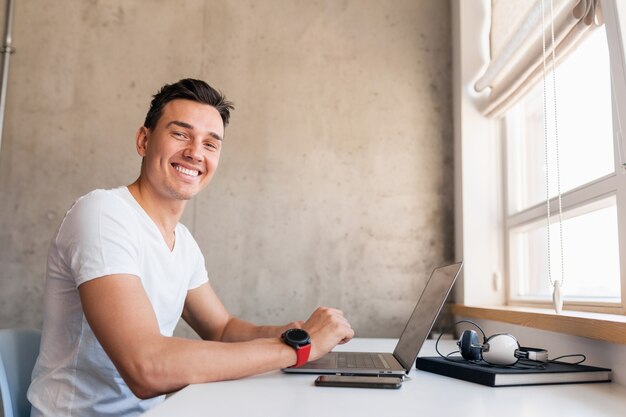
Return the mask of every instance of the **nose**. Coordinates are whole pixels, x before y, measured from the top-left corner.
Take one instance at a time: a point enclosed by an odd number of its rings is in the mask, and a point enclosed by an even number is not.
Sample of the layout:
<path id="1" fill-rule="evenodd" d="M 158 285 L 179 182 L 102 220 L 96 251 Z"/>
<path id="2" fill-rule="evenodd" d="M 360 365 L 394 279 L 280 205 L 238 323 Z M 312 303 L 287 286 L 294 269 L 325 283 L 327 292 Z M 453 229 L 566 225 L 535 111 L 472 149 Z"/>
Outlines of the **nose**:
<path id="1" fill-rule="evenodd" d="M 203 144 L 199 141 L 190 141 L 187 145 L 183 151 L 183 157 L 191 161 L 197 162 L 201 162 L 202 160 Z"/>

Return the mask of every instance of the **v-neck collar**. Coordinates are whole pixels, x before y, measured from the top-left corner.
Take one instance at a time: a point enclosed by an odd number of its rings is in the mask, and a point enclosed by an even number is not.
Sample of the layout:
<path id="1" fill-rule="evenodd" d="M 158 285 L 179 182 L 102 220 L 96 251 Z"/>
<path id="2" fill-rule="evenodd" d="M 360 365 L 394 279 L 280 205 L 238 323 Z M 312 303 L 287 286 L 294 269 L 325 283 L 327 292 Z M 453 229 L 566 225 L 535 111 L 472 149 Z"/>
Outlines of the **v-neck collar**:
<path id="1" fill-rule="evenodd" d="M 173 255 L 176 251 L 177 246 L 176 242 L 177 238 L 178 222 L 174 229 L 174 244 L 172 249 L 170 249 L 168 244 L 161 232 L 158 226 L 141 205 L 135 198 L 130 191 L 127 186 L 124 186 L 119 188 L 121 188 L 125 198 L 135 207 L 142 217 L 151 224 L 151 226 L 161 239 L 164 248 L 168 254 Z"/>

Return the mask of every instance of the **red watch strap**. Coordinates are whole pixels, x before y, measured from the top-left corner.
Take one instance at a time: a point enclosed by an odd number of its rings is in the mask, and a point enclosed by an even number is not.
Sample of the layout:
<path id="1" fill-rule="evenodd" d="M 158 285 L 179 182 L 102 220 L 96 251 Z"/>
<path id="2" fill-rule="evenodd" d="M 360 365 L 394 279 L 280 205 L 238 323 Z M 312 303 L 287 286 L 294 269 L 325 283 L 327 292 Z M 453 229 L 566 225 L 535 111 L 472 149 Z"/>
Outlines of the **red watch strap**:
<path id="1" fill-rule="evenodd" d="M 294 368 L 299 367 L 307 363 L 310 354 L 311 344 L 307 344 L 307 345 L 296 347 L 297 360 L 296 364 L 291 368 Z"/>

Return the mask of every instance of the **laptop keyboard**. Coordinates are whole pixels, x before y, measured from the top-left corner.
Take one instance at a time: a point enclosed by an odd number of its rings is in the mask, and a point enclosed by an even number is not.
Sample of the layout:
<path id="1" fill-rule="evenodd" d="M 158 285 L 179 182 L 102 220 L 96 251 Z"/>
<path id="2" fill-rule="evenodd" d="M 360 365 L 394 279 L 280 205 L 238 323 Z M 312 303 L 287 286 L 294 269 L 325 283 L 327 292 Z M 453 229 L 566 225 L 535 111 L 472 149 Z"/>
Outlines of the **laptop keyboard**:
<path id="1" fill-rule="evenodd" d="M 337 367 L 340 368 L 374 369 L 385 369 L 390 367 L 381 359 L 379 354 L 373 353 L 357 353 L 351 352 L 346 354 L 338 353 L 337 362 Z"/>

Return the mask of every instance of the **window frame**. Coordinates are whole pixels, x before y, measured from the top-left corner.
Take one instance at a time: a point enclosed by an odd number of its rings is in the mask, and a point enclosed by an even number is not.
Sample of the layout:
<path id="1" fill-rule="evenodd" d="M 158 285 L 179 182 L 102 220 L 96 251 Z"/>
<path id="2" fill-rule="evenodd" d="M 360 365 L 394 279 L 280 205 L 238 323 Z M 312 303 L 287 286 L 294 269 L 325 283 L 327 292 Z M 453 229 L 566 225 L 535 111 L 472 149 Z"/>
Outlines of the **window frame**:
<path id="1" fill-rule="evenodd" d="M 616 196 L 617 200 L 618 234 L 619 242 L 622 304 L 626 304 L 625 298 L 626 294 L 626 153 L 626 140 L 621 127 L 623 123 L 622 118 L 626 111 L 626 58 L 625 54 L 626 32 L 626 5 L 616 0 L 600 0 L 605 21 L 610 59 L 613 111 L 614 151 L 616 169 L 615 173 L 617 184 Z M 626 316 L 626 306 L 622 305 L 621 314 Z"/>
<path id="2" fill-rule="evenodd" d="M 605 22 L 610 61 L 612 124 L 615 171 L 561 194 L 562 212 L 580 209 L 598 202 L 611 196 L 615 196 L 617 211 L 621 298 L 621 302 L 576 300 L 565 300 L 564 309 L 579 311 L 626 315 L 626 165 L 624 165 L 624 139 L 621 132 L 620 111 L 626 98 L 626 89 L 614 81 L 620 78 L 614 74 L 626 75 L 619 23 L 613 0 L 604 0 L 602 4 L 604 15 L 612 15 Z M 526 307 L 552 308 L 552 302 L 527 298 L 518 298 L 513 295 L 511 271 L 510 236 L 511 231 L 546 218 L 546 205 L 545 201 L 511 214 L 509 192 L 508 163 L 507 116 L 495 122 L 500 124 L 500 138 L 502 142 L 501 164 L 503 180 L 502 185 L 502 240 L 504 247 L 503 254 L 506 305 Z M 550 199 L 551 216 L 553 222 L 559 221 L 558 195 Z"/>

